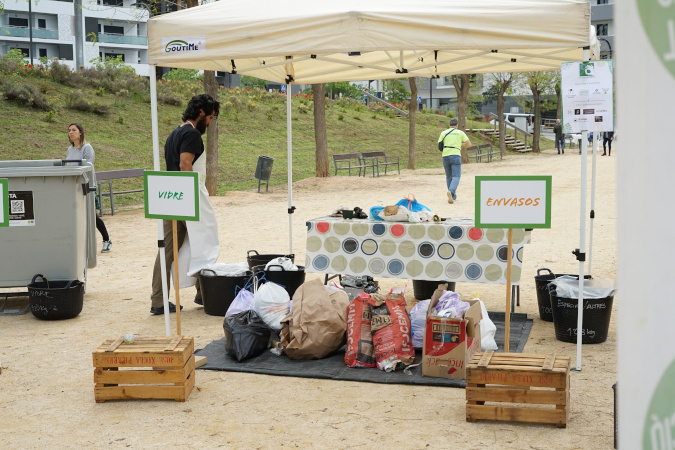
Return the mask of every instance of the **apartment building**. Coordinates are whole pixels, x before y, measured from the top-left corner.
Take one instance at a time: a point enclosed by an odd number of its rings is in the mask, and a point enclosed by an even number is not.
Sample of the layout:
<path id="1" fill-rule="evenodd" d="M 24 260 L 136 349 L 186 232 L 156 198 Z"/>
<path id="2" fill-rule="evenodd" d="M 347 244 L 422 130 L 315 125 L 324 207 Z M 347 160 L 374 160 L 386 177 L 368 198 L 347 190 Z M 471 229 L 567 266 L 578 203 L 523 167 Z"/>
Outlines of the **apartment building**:
<path id="1" fill-rule="evenodd" d="M 600 59 L 609 59 L 614 57 L 614 36 L 615 32 L 614 27 L 614 0 L 591 0 L 591 25 L 595 27 L 601 50 Z"/>
<path id="2" fill-rule="evenodd" d="M 72 68 L 76 67 L 78 51 L 76 37 L 76 17 L 81 18 L 81 28 L 83 35 L 81 52 L 83 65 L 87 67 L 92 59 L 119 56 L 140 75 L 149 75 L 147 48 L 147 22 L 149 14 L 144 5 L 139 5 L 133 0 L 81 0 L 81 14 L 76 14 L 76 8 L 80 7 L 72 0 L 4 0 L 4 10 L 0 15 L 0 56 L 12 49 L 20 49 L 28 60 L 32 58 L 34 62 L 44 57 L 49 59 L 56 58 Z M 31 56 L 31 32 L 33 53 Z"/>

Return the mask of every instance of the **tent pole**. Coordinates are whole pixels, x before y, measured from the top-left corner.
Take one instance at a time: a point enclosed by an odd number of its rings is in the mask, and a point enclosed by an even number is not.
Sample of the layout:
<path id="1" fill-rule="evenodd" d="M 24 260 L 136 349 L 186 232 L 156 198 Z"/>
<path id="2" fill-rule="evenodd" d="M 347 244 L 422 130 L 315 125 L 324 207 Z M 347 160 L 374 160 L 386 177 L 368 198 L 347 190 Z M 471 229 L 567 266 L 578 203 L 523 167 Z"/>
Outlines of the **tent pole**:
<path id="1" fill-rule="evenodd" d="M 292 219 L 293 210 L 292 205 L 292 130 L 291 111 L 292 113 L 291 82 L 289 81 L 286 86 L 287 116 L 287 164 L 288 202 L 289 233 L 289 254 L 293 254 Z"/>
<path id="2" fill-rule="evenodd" d="M 593 238 L 594 230 L 595 208 L 596 178 L 596 169 L 597 155 L 599 148 L 598 129 L 596 128 L 593 138 L 592 159 L 591 189 L 590 227 L 589 243 L 588 254 L 588 274 L 592 276 L 592 258 Z"/>
<path id="3" fill-rule="evenodd" d="M 581 155 L 581 190 L 580 213 L 580 241 L 579 248 L 576 254 L 579 261 L 579 275 L 578 316 L 576 332 L 577 342 L 577 364 L 574 370 L 581 371 L 583 323 L 583 302 L 585 250 L 586 244 L 585 240 L 586 234 L 586 216 L 587 174 L 587 130 L 582 130 Z M 589 49 L 584 47 L 583 54 L 583 60 L 587 61 L 589 57 Z"/>
<path id="4" fill-rule="evenodd" d="M 152 139 L 153 145 L 153 168 L 156 172 L 160 170 L 159 150 L 158 129 L 157 98 L 157 91 L 156 78 L 154 75 L 156 71 L 156 66 L 151 65 L 150 76 L 151 114 Z M 157 219 L 157 224 L 158 242 L 160 261 L 163 298 L 165 326 L 166 335 L 171 337 L 171 329 L 169 307 L 168 293 L 166 288 L 167 284 L 166 263 L 166 259 L 164 249 L 164 240 L 163 219 Z"/>

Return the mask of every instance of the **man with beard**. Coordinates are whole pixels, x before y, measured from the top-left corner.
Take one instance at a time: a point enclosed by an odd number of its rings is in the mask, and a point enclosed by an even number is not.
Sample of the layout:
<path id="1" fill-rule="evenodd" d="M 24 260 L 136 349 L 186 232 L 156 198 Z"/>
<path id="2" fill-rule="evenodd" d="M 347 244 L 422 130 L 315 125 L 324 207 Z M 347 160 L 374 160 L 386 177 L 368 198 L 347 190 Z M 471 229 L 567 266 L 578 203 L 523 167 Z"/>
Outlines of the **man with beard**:
<path id="1" fill-rule="evenodd" d="M 193 164 L 204 153 L 205 149 L 202 137 L 213 118 L 218 116 L 220 103 L 207 94 L 198 94 L 191 99 L 182 117 L 184 123 L 173 130 L 167 139 L 165 146 L 166 171 L 193 171 Z M 151 303 L 151 313 L 157 315 L 164 314 L 163 298 L 162 293 L 161 267 L 159 249 L 153 271 Z M 163 220 L 167 279 L 167 284 L 169 284 L 171 269 L 174 260 L 172 222 L 168 220 Z M 177 221 L 177 245 L 179 250 L 183 244 L 187 230 L 185 221 Z M 197 290 L 195 302 L 201 305 L 201 295 L 198 282 L 195 286 Z M 169 309 L 171 313 L 176 311 L 175 304 L 169 301 Z"/>

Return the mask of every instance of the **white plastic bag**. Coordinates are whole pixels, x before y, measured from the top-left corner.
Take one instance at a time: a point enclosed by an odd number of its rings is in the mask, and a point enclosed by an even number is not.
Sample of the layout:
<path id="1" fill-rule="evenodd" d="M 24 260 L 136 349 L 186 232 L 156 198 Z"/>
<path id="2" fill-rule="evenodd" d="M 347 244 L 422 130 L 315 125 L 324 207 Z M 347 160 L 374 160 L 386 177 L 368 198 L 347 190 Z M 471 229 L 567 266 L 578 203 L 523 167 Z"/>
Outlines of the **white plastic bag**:
<path id="1" fill-rule="evenodd" d="M 268 271 L 281 271 L 282 269 L 278 267 L 273 266 L 281 266 L 284 271 L 298 271 L 297 265 L 294 265 L 290 258 L 284 257 L 279 257 L 273 259 L 267 263 L 264 270 Z"/>
<path id="2" fill-rule="evenodd" d="M 239 262 L 237 263 L 228 264 L 226 263 L 218 263 L 210 264 L 202 268 L 202 270 L 208 269 L 213 271 L 216 275 L 221 276 L 244 276 L 249 269 L 248 263 L 244 262 Z"/>
<path id="3" fill-rule="evenodd" d="M 255 298 L 253 293 L 246 289 L 241 289 L 235 298 L 230 305 L 226 313 L 225 317 L 228 317 L 232 315 L 237 314 L 244 311 L 254 309 Z"/>
<path id="4" fill-rule="evenodd" d="M 396 214 L 390 215 L 386 215 L 386 208 L 379 212 L 378 215 L 381 219 L 385 221 L 396 222 L 409 222 L 410 211 L 406 208 L 402 206 L 398 206 Z"/>
<path id="5" fill-rule="evenodd" d="M 281 321 L 290 312 L 290 298 L 284 287 L 272 282 L 267 282 L 259 287 L 255 295 L 255 311 L 266 324 L 271 328 L 277 331 L 281 330 Z"/>
<path id="6" fill-rule="evenodd" d="M 491 320 L 488 315 L 487 310 L 483 302 L 479 300 L 481 307 L 482 314 L 482 318 L 480 322 L 481 336 L 481 351 L 495 351 L 499 349 L 497 345 L 494 338 L 497 328 Z"/>
<path id="7" fill-rule="evenodd" d="M 430 300 L 423 300 L 414 305 L 410 313 L 411 319 L 411 332 L 412 344 L 414 348 L 422 348 L 423 346 L 424 334 L 426 322 L 427 311 L 429 306 Z"/>

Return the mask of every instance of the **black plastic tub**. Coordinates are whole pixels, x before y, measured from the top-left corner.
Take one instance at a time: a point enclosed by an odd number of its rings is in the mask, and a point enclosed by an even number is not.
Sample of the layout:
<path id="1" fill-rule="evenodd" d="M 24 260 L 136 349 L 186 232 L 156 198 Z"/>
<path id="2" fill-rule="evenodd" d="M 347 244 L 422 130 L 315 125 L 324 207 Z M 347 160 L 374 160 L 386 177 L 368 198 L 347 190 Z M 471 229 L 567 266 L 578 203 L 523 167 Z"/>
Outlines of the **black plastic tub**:
<path id="1" fill-rule="evenodd" d="M 260 254 L 255 250 L 249 250 L 247 253 L 247 261 L 250 270 L 254 270 L 254 266 L 265 265 L 272 260 L 280 257 L 284 257 L 289 258 L 294 263 L 294 254 L 285 255 L 283 254 Z"/>
<path id="2" fill-rule="evenodd" d="M 225 316 L 227 310 L 241 288 L 242 290 L 252 276 L 252 272 L 248 271 L 242 276 L 229 276 L 217 275 L 212 269 L 202 269 L 198 275 L 201 291 L 202 301 L 205 313 L 209 315 L 218 316 Z"/>
<path id="3" fill-rule="evenodd" d="M 276 265 L 271 265 L 270 268 L 275 268 L 275 270 L 265 270 L 265 265 L 260 265 L 253 268 L 253 273 L 264 272 L 264 281 L 269 281 L 281 285 L 288 293 L 291 299 L 298 287 L 304 283 L 305 279 L 305 266 L 298 266 L 298 271 L 290 271 L 284 270 L 282 266 Z"/>
<path id="4" fill-rule="evenodd" d="M 431 299 L 434 292 L 438 287 L 439 284 L 448 283 L 448 290 L 455 292 L 455 282 L 443 281 L 413 280 L 413 290 L 415 299 L 420 300 L 426 300 Z"/>
<path id="5" fill-rule="evenodd" d="M 550 293 L 549 292 L 547 286 L 550 282 L 559 277 L 566 276 L 574 276 L 578 281 L 578 274 L 555 274 L 548 268 L 537 269 L 537 276 L 534 277 L 540 318 L 545 321 L 553 322 L 553 318 Z M 591 275 L 585 275 L 584 279 L 591 279 Z M 541 275 L 541 271 L 548 271 L 548 274 Z"/>
<path id="6" fill-rule="evenodd" d="M 613 301 L 613 295 L 605 298 L 593 299 L 584 299 L 584 309 L 582 327 L 582 344 L 596 344 L 605 342 L 607 338 L 611 317 Z M 552 312 L 556 338 L 562 342 L 577 343 L 578 299 L 557 297 L 555 289 L 552 284 L 549 288 L 551 298 Z"/>
<path id="7" fill-rule="evenodd" d="M 43 275 L 39 274 L 34 276 L 31 282 L 27 287 L 29 294 L 29 303 L 31 312 L 36 318 L 44 320 L 60 320 L 73 318 L 79 315 L 83 308 L 84 284 L 78 280 L 62 280 L 50 281 Z M 39 282 L 35 281 L 39 278 L 43 280 Z"/>

